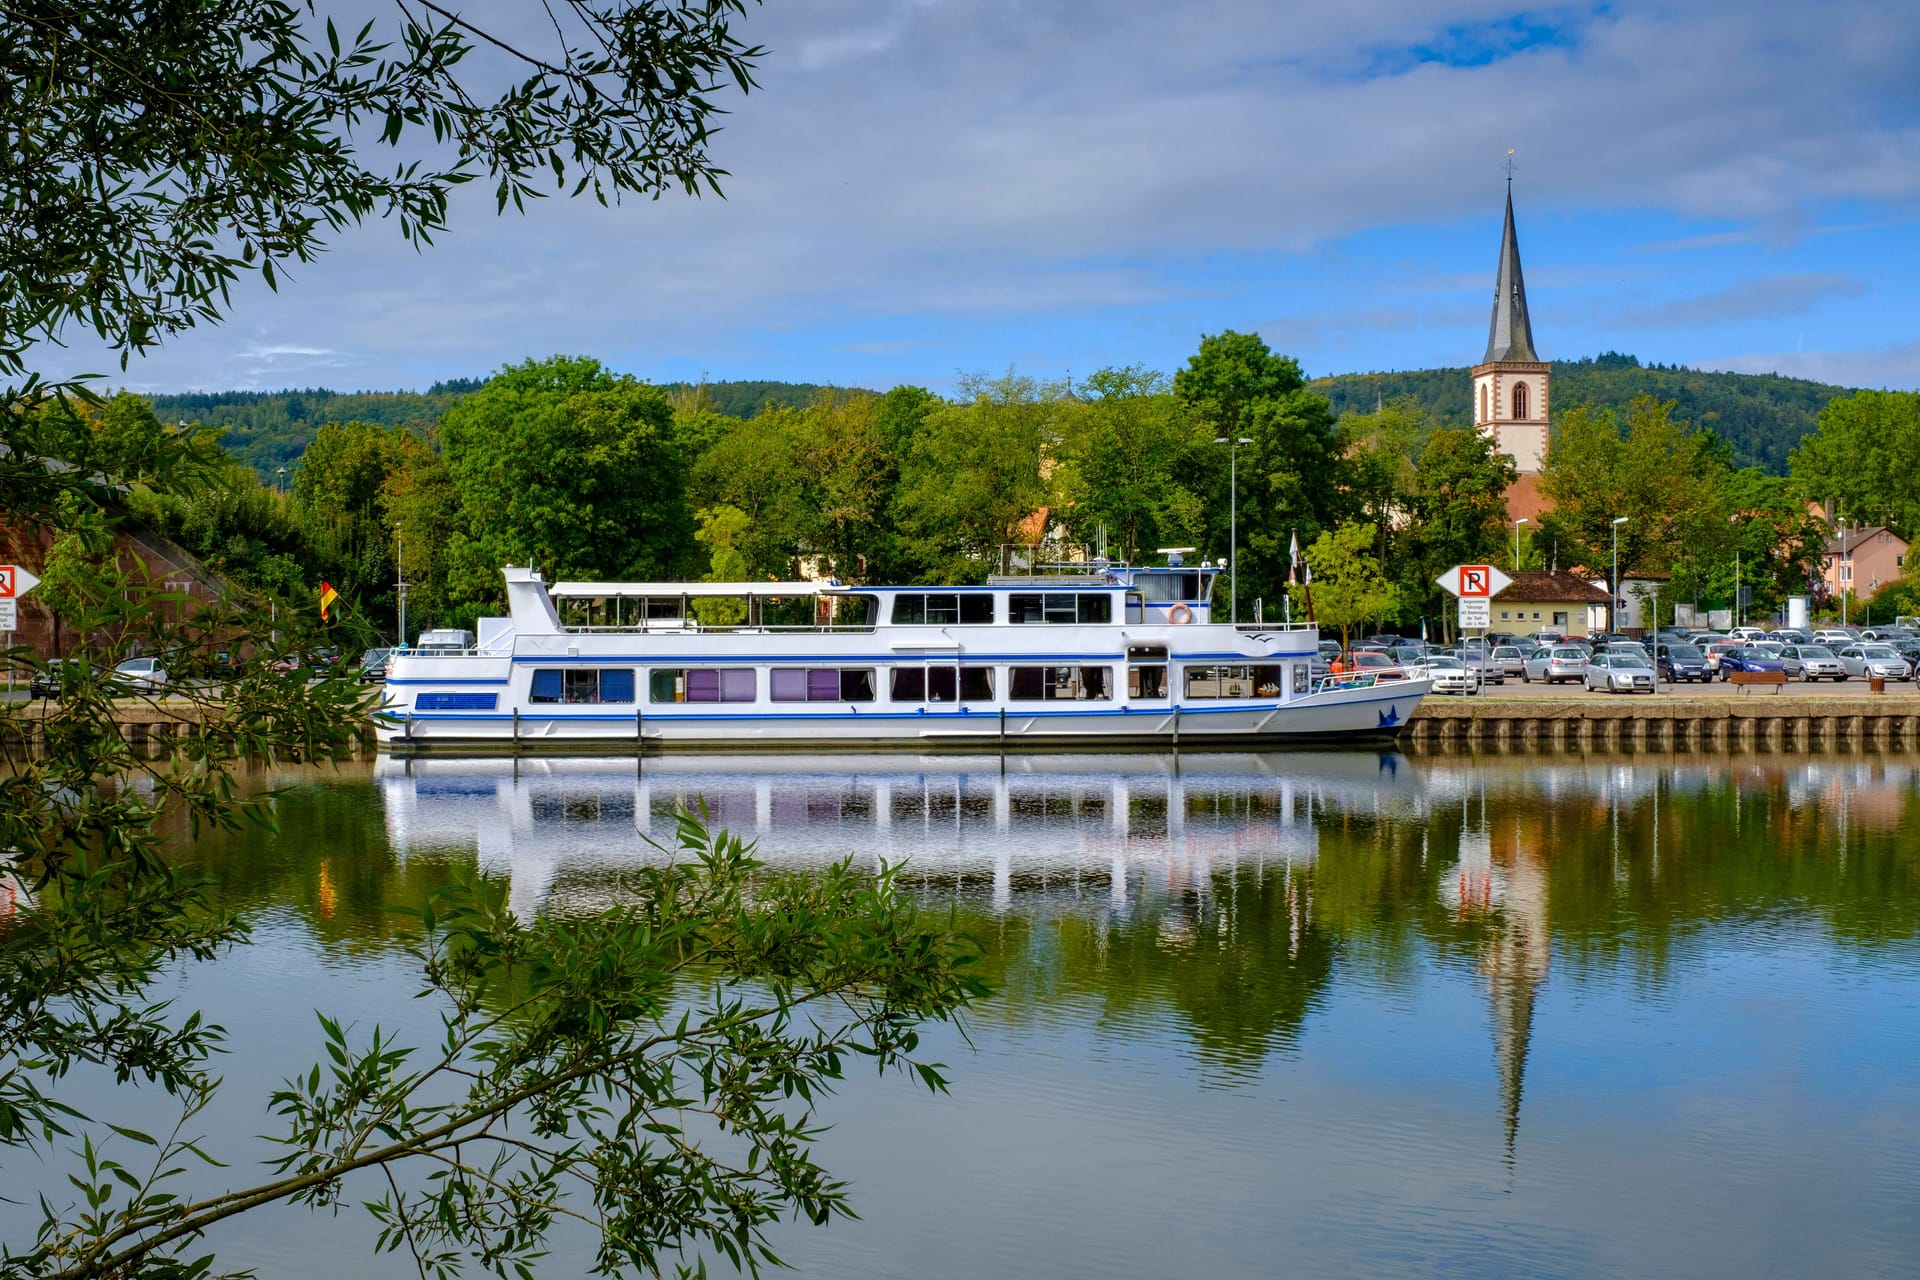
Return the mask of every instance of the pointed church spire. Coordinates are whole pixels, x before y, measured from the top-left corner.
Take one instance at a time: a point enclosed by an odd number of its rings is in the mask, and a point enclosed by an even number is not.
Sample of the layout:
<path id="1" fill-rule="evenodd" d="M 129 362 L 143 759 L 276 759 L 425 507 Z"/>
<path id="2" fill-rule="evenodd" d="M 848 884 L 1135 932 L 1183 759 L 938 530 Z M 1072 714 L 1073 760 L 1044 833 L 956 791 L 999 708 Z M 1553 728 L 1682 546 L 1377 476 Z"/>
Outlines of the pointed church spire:
<path id="1" fill-rule="evenodd" d="M 1537 362 L 1538 358 L 1534 350 L 1515 228 L 1511 192 L 1511 173 L 1508 175 L 1509 186 L 1488 349 L 1482 363 L 1501 361 Z"/>

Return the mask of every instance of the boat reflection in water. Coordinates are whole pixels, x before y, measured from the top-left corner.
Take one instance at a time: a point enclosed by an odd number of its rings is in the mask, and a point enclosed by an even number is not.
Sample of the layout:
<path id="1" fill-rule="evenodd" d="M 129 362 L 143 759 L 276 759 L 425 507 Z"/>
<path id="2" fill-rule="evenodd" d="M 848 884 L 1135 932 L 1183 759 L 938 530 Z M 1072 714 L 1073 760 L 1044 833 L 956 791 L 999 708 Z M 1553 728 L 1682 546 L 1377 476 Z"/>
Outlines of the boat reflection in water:
<path id="1" fill-rule="evenodd" d="M 1104 1035 L 1176 1027 L 1212 1079 L 1250 1080 L 1274 1054 L 1297 1051 L 1313 1011 L 1334 1005 L 1342 981 L 1415 991 L 1425 970 L 1471 974 L 1480 998 L 1507 1158 L 1517 1149 L 1524 1078 L 1550 975 L 1571 992 L 1602 992 L 1670 972 L 1716 921 L 1766 919 L 1782 902 L 1823 919 L 1842 946 L 1906 938 L 1916 904 L 1893 869 L 1907 862 L 1895 834 L 1917 816 L 1913 767 L 1885 756 L 1730 764 L 1696 757 L 1496 762 L 1358 752 L 1184 756 L 836 757 L 461 760 L 383 758 L 374 766 L 390 845 L 399 859 L 476 856 L 484 873 L 506 880 L 515 912 L 588 910 L 619 893 L 621 872 L 662 858 L 680 808 L 705 804 L 714 825 L 753 839 L 770 866 L 801 870 L 849 857 L 864 865 L 905 862 L 905 885 L 930 903 L 952 906 L 980 943 L 997 998 L 978 1012 L 984 1022 L 1043 1023 L 1070 1007 L 1096 1010 Z"/>
<path id="2" fill-rule="evenodd" d="M 1310 863 L 1319 847 L 1315 816 L 1333 809 L 1348 815 L 1416 817 L 1424 801 L 1416 768 L 1398 754 L 1331 753 L 1188 757 L 1169 755 L 900 758 L 895 756 L 733 758 L 452 760 L 383 758 L 374 766 L 395 854 L 474 848 L 482 871 L 510 882 L 510 907 L 523 918 L 546 907 L 589 908 L 619 870 L 661 857 L 652 841 L 671 846 L 678 811 L 706 809 L 712 826 L 756 841 L 758 856 L 773 867 L 800 869 L 851 857 L 859 864 L 906 863 L 911 881 L 983 897 L 995 913 L 1015 908 L 1015 890 L 1086 892 L 1104 887 L 1107 907 L 1124 910 L 1140 891 L 1204 890 L 1218 870 Z"/>

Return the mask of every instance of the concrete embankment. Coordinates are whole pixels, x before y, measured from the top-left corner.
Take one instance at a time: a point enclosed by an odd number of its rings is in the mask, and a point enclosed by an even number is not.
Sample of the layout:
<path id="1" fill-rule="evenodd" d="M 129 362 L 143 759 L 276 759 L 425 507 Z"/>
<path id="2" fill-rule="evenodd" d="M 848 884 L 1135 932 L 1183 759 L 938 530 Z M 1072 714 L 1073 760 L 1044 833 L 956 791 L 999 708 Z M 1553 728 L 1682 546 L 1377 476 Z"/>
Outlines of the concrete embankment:
<path id="1" fill-rule="evenodd" d="M 1602 695 L 1554 697 L 1428 698 L 1404 729 L 1398 743 L 1410 749 L 1497 745 L 1538 749 L 1606 747 L 1687 748 L 1738 745 L 1763 748 L 1798 748 L 1861 745 L 1920 747 L 1920 693 L 1841 697 L 1770 691 L 1764 688 L 1731 697 L 1660 693 L 1654 696 Z"/>
<path id="2" fill-rule="evenodd" d="M 1400 734 L 1397 745 L 1409 750 L 1496 746 L 1530 750 L 1630 748 L 1686 749 L 1736 745 L 1755 749 L 1873 746 L 1920 749 L 1920 691 L 1861 696 L 1758 690 L 1743 695 L 1662 693 L 1654 696 L 1530 696 L 1509 691 L 1502 696 L 1470 698 L 1429 697 Z M 183 699 L 126 704 L 120 717 L 122 732 L 135 748 L 164 752 L 173 740 L 203 717 L 203 707 Z M 31 736 L 43 709 L 25 707 L 24 726 Z"/>

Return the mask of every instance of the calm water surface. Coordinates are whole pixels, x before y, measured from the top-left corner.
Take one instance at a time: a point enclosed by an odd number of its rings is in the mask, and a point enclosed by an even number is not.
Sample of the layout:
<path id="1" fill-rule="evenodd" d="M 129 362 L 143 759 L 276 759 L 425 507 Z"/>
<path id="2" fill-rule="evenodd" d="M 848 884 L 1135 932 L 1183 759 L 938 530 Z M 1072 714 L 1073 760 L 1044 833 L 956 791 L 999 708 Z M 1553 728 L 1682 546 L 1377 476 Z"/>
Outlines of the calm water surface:
<path id="1" fill-rule="evenodd" d="M 955 1083 L 949 1098 L 859 1075 L 828 1105 L 827 1165 L 852 1181 L 861 1221 L 779 1233 L 787 1258 L 810 1276 L 1165 1275 L 1915 1275 L 1920 1257 L 1920 841 L 1913 765 L 1902 757 L 1474 761 L 1363 754 L 916 760 L 381 762 L 347 774 L 289 773 L 279 833 L 205 843 L 185 855 L 257 919 L 256 946 L 173 984 L 234 1031 L 228 1095 L 207 1125 L 230 1150 L 264 1128 L 265 1093 L 319 1056 L 314 1008 L 435 1038 L 386 907 L 414 903 L 462 867 L 502 878 L 521 912 L 590 908 L 671 829 L 674 807 L 699 799 L 777 865 L 907 859 L 915 892 L 958 909 L 986 946 L 997 998 L 979 1010 L 967 1042 L 934 1036 Z M 397 1257 L 373 1257 L 365 1217 L 284 1211 L 234 1225 L 221 1260 L 277 1276 L 408 1275 Z M 19 1160 L 0 1172 L 0 1194 L 18 1195 L 57 1171 Z M 147 1099 L 124 1090 L 100 1103 L 152 1121 Z M 549 1275 L 580 1273 L 578 1242 L 562 1240 Z"/>

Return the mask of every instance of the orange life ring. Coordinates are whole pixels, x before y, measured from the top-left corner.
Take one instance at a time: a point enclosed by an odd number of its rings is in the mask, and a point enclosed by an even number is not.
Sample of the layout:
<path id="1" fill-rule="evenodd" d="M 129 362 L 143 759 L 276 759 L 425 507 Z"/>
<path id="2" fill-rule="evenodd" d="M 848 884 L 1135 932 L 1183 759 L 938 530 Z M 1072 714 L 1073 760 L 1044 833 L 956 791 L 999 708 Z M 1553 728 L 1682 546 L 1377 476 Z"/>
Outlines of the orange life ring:
<path id="1" fill-rule="evenodd" d="M 1168 610 L 1168 619 L 1171 624 L 1185 624 L 1190 622 L 1193 617 L 1192 610 L 1186 605 L 1182 603 L 1176 603 Z"/>

